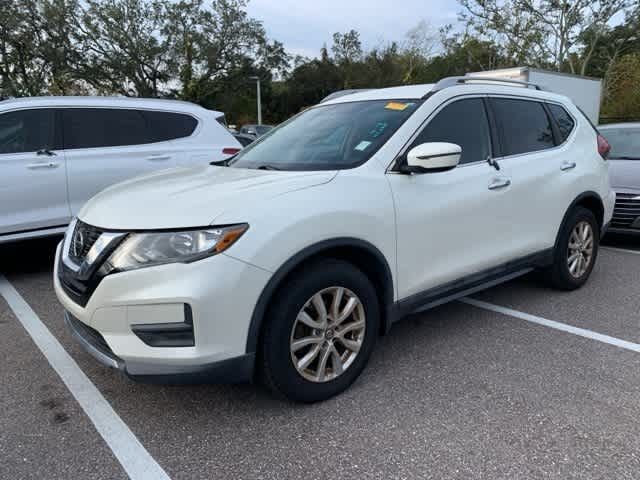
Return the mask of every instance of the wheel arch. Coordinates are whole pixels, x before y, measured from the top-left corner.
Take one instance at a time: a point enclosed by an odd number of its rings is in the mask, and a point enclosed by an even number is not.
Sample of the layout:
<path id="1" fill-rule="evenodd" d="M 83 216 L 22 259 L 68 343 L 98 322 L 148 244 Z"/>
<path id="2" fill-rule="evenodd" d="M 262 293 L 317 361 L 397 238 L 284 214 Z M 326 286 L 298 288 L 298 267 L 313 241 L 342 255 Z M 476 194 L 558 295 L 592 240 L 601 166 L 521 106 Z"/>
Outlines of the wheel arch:
<path id="1" fill-rule="evenodd" d="M 335 258 L 349 262 L 361 270 L 372 282 L 376 290 L 381 312 L 381 334 L 386 333 L 392 323 L 394 292 L 393 276 L 387 260 L 380 250 L 369 242 L 356 238 L 345 237 L 321 241 L 305 248 L 291 257 L 279 267 L 263 289 L 253 310 L 247 338 L 246 353 L 253 353 L 257 351 L 266 313 L 271 299 L 288 276 L 308 263 L 321 258 Z"/>
<path id="2" fill-rule="evenodd" d="M 604 223 L 604 204 L 599 194 L 593 191 L 586 191 L 576 197 L 567 209 L 559 226 L 557 232 L 555 245 L 557 248 L 558 239 L 563 226 L 566 222 L 569 215 L 578 206 L 583 207 L 593 212 L 596 218 L 600 230 L 600 234 L 602 234 Z"/>

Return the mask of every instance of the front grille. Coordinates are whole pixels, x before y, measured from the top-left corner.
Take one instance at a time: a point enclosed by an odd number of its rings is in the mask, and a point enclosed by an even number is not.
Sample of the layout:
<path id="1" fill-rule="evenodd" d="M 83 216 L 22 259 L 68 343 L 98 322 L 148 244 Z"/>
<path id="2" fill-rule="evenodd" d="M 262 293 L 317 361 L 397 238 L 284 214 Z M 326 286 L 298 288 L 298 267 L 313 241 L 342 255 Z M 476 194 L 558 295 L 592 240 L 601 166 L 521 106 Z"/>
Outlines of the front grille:
<path id="1" fill-rule="evenodd" d="M 632 228 L 632 224 L 640 217 L 640 199 L 635 199 L 640 196 L 637 194 L 617 193 L 613 217 L 611 226 L 615 228 Z"/>
<path id="2" fill-rule="evenodd" d="M 91 248 L 103 232 L 99 229 L 78 220 L 76 226 L 72 235 L 68 253 L 71 260 L 78 264 L 81 264 Z"/>

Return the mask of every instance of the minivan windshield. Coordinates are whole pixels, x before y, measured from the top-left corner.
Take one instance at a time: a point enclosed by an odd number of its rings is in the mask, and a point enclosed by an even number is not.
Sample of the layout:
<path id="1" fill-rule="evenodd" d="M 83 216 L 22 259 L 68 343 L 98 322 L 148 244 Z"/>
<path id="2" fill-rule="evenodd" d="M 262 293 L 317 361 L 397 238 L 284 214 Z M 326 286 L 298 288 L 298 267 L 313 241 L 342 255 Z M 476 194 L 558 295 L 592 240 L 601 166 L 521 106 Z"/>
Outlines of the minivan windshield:
<path id="1" fill-rule="evenodd" d="M 333 170 L 353 168 L 362 164 L 372 157 L 410 116 L 414 113 L 422 101 L 417 100 L 373 100 L 367 101 L 322 105 L 304 111 L 270 132 L 258 141 L 239 153 L 231 162 L 231 167 L 277 170 Z"/>
<path id="2" fill-rule="evenodd" d="M 611 159 L 621 159 L 640 160 L 640 127 L 606 128 L 600 128 L 601 133 L 607 140 L 611 146 L 611 150 L 608 156 Z"/>

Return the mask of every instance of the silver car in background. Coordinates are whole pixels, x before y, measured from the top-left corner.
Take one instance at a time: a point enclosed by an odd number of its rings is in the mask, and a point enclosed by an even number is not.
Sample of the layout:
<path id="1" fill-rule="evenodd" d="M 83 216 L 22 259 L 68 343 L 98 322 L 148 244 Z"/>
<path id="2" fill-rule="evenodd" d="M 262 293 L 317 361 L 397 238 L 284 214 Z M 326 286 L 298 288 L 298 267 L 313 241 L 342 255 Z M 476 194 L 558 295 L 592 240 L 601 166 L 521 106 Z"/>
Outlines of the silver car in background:
<path id="1" fill-rule="evenodd" d="M 617 194 L 613 218 L 609 230 L 613 233 L 635 234 L 640 235 L 640 122 L 633 123 L 610 124 L 597 127 L 601 133 L 611 145 L 609 156 L 610 165 L 609 169 L 611 185 Z"/>

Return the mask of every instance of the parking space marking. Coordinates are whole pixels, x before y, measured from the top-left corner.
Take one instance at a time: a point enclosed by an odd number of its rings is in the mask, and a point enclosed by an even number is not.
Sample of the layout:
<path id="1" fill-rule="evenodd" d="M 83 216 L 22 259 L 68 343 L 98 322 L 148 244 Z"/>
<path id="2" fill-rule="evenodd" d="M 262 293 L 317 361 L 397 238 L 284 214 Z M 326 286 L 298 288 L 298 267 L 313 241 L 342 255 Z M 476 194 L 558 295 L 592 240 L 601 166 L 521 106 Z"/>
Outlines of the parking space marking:
<path id="1" fill-rule="evenodd" d="M 594 340 L 628 350 L 640 353 L 640 344 L 627 341 L 585 329 L 558 322 L 497 305 L 467 297 L 460 300 L 461 302 L 483 309 L 524 320 L 533 323 L 569 333 Z"/>
<path id="2" fill-rule="evenodd" d="M 628 253 L 638 255 L 640 255 L 640 251 L 633 250 L 620 248 L 619 247 L 601 246 L 602 249 L 606 250 L 619 252 L 624 253 Z"/>
<path id="3" fill-rule="evenodd" d="M 28 304 L 3 275 L 0 274 L 0 292 L 13 312 L 52 367 L 57 373 L 114 454 L 128 475 L 133 480 L 171 480 L 166 473 L 148 452 L 91 381 L 48 329 Z"/>

